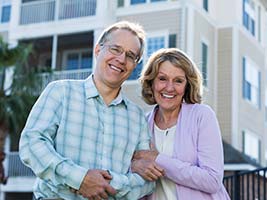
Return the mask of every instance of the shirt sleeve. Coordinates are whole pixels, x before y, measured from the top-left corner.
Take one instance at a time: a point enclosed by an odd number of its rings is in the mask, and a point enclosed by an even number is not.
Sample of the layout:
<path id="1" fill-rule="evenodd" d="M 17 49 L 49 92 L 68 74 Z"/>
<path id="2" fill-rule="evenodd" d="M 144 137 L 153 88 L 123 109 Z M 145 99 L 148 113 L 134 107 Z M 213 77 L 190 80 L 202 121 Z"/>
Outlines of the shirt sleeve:
<path id="1" fill-rule="evenodd" d="M 148 194 L 151 194 L 155 186 L 155 183 L 153 182 L 146 181 L 140 176 L 136 173 L 132 173 L 129 169 L 129 171 L 126 175 L 117 173 L 112 171 L 110 171 L 111 174 L 113 178 L 112 179 L 110 183 L 112 187 L 113 187 L 117 190 L 116 199 L 120 199 L 129 200 L 138 199 Z M 149 149 L 149 144 L 151 139 L 151 135 L 149 133 L 148 125 L 146 121 L 145 117 L 141 117 L 141 129 L 139 137 L 139 142 L 135 150 Z"/>
<path id="2" fill-rule="evenodd" d="M 138 199 L 148 194 L 152 193 L 153 190 L 155 186 L 155 183 L 146 181 L 140 176 L 138 174 L 129 172 L 125 175 L 119 174 L 111 171 L 112 179 L 110 183 L 112 187 L 114 187 L 117 191 L 117 193 L 115 197 L 116 199 L 120 199 L 129 200 Z"/>
<path id="3" fill-rule="evenodd" d="M 19 145 L 19 152 L 21 160 L 24 164 L 32 169 L 36 176 L 51 183 L 56 186 L 63 185 L 78 189 L 83 179 L 87 172 L 87 170 L 79 166 L 70 159 L 62 157 L 55 149 L 55 139 L 62 111 L 62 102 L 64 99 L 64 86 L 59 82 L 53 82 L 48 85 L 37 100 L 31 111 L 25 126 L 22 132 Z"/>
<path id="4" fill-rule="evenodd" d="M 222 188 L 223 168 L 223 151 L 221 138 L 219 126 L 214 112 L 210 108 L 200 116 L 200 117 L 197 129 L 198 131 L 198 138 L 196 150 L 196 163 L 192 163 L 183 161 L 177 158 L 174 158 L 163 154 L 159 154 L 155 162 L 165 169 L 166 176 L 173 181 L 178 184 L 205 192 L 210 193 L 215 193 Z"/>

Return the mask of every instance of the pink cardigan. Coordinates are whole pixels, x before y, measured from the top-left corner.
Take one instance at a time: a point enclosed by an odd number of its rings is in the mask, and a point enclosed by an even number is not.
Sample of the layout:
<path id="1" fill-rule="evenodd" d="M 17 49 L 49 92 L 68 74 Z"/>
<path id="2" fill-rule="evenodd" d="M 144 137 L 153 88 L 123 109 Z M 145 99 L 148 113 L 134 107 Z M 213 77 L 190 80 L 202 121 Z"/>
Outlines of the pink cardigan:
<path id="1" fill-rule="evenodd" d="M 189 104 L 183 103 L 179 115 L 177 122 L 177 127 L 174 145 L 174 149 L 172 158 L 163 154 L 159 154 L 156 160 L 156 163 L 165 169 L 166 176 L 174 182 L 176 183 L 176 191 L 179 200 L 228 200 L 230 199 L 222 183 L 224 169 L 223 152 L 220 130 L 215 113 L 213 111 L 209 106 L 201 104 Z M 149 113 L 148 118 L 149 127 L 153 135 L 154 140 L 154 115 L 158 107 L 157 106 Z M 153 194 L 146 199 L 154 200 L 156 199 L 155 195 Z"/>

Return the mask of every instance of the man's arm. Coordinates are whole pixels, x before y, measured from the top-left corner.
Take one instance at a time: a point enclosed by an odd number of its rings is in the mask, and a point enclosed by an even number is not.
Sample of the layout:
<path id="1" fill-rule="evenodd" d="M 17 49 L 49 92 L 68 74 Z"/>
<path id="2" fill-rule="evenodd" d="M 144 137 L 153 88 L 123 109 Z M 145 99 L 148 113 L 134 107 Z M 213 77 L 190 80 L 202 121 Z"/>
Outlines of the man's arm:
<path id="1" fill-rule="evenodd" d="M 20 140 L 19 149 L 20 157 L 23 163 L 32 169 L 35 174 L 42 179 L 48 181 L 54 186 L 61 185 L 65 185 L 73 188 L 78 189 L 88 170 L 74 163 L 71 159 L 63 157 L 55 150 L 55 139 L 60 121 L 62 110 L 62 103 L 64 96 L 64 88 L 61 83 L 55 83 L 55 82 L 48 85 L 33 107 L 21 136 Z"/>
<path id="2" fill-rule="evenodd" d="M 126 200 L 133 200 L 138 199 L 148 194 L 152 193 L 153 190 L 155 186 L 155 183 L 146 181 L 140 176 L 138 174 L 130 172 L 125 175 L 119 174 L 114 172 L 110 172 L 112 176 L 112 181 L 111 179 L 110 185 L 117 190 L 117 194 L 114 196 L 119 199 L 122 198 Z"/>
<path id="3" fill-rule="evenodd" d="M 122 198 L 126 200 L 128 199 L 131 200 L 138 199 L 148 194 L 152 193 L 153 190 L 155 186 L 155 183 L 144 180 L 141 176 L 136 173 L 134 173 L 130 169 L 128 172 L 127 174 L 120 174 L 113 171 L 109 171 L 113 177 L 110 183 L 111 186 L 117 190 L 117 193 L 115 197 L 119 199 Z M 145 118 L 145 114 L 141 119 L 140 128 L 139 142 L 135 149 L 137 151 L 139 150 L 150 149 L 149 145 L 150 143 L 150 136 L 148 128 L 148 125 Z M 129 170 L 131 167 L 132 166 L 129 166 Z"/>

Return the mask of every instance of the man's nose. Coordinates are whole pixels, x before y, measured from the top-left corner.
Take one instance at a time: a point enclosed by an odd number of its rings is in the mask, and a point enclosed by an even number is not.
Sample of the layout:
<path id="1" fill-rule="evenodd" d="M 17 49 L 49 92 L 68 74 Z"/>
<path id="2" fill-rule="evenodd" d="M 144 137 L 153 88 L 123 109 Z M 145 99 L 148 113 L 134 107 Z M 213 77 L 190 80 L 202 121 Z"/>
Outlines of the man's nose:
<path id="1" fill-rule="evenodd" d="M 121 55 L 117 56 L 117 60 L 122 64 L 125 64 L 126 62 L 126 52 L 123 52 Z"/>

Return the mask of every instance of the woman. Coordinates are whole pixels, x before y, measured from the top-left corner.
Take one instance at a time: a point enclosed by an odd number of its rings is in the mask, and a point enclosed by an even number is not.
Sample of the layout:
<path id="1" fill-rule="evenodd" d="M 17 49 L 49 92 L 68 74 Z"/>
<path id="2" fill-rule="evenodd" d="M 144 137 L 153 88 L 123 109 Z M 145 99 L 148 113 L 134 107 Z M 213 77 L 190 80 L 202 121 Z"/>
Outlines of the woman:
<path id="1" fill-rule="evenodd" d="M 145 150 L 136 152 L 133 159 L 132 166 L 132 171 L 140 174 L 144 179 L 152 181 L 157 180 L 155 192 L 148 198 L 162 200 L 208 200 L 212 199 L 221 200 L 225 200 L 230 199 L 222 183 L 224 168 L 222 143 L 219 126 L 215 114 L 209 106 L 201 104 L 202 86 L 202 81 L 200 73 L 193 61 L 183 52 L 175 48 L 161 49 L 153 54 L 144 68 L 141 75 L 142 95 L 147 104 L 157 104 L 148 116 L 148 121 L 150 129 L 152 133 L 152 150 Z"/>

